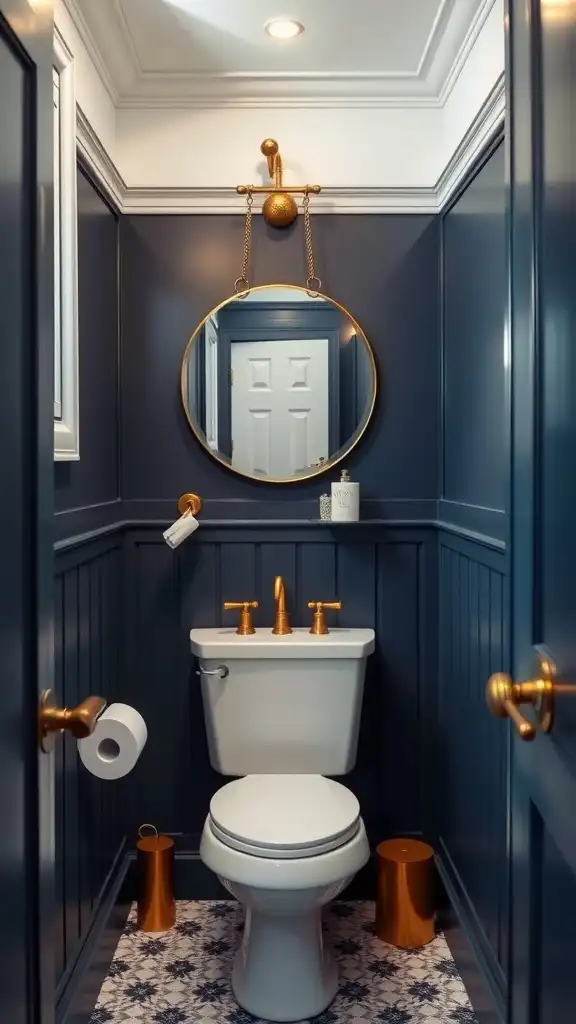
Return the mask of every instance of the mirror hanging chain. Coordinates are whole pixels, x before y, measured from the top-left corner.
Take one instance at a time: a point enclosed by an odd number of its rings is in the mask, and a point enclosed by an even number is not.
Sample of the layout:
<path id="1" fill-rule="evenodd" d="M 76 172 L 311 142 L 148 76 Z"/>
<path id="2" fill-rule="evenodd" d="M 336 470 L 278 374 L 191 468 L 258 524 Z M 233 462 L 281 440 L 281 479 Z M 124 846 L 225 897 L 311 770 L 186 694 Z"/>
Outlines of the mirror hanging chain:
<path id="1" fill-rule="evenodd" d="M 315 273 L 315 265 L 312 236 L 310 208 L 310 192 L 306 190 L 303 200 L 305 245 L 308 277 L 307 275 L 306 285 L 308 294 L 312 297 L 317 297 L 321 290 L 322 286 L 322 281 Z"/>
<path id="2" fill-rule="evenodd" d="M 246 209 L 244 235 L 244 242 L 241 274 L 235 281 L 234 286 L 236 294 L 244 294 L 250 290 L 248 274 L 248 270 L 250 258 L 252 225 L 252 207 L 254 199 L 251 191 L 247 191 L 246 196 Z"/>

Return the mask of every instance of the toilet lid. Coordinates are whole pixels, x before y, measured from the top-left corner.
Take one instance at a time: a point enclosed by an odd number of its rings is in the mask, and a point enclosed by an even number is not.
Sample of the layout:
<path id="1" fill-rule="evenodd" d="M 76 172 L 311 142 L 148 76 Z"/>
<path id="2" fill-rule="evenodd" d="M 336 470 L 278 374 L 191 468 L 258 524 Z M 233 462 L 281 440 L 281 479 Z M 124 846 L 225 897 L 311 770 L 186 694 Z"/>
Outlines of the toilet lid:
<path id="1" fill-rule="evenodd" d="M 215 794 L 210 803 L 210 825 L 217 838 L 227 845 L 247 853 L 269 858 L 292 858 L 318 855 L 343 845 L 356 834 L 360 823 L 360 807 L 356 798 L 344 785 L 318 775 L 251 775 L 227 784 Z"/>

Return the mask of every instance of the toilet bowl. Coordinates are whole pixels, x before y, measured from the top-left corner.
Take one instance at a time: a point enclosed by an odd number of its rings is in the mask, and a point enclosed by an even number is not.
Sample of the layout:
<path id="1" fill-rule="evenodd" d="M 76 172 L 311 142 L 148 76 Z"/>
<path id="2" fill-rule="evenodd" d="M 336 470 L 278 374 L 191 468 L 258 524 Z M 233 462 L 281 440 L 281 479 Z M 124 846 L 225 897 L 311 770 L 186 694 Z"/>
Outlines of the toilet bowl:
<path id="1" fill-rule="evenodd" d="M 324 943 L 320 909 L 339 894 L 369 858 L 369 846 L 356 797 L 341 784 L 319 775 L 289 775 L 250 775 L 227 784 L 213 796 L 202 836 L 200 854 L 203 862 L 217 874 L 224 885 L 247 909 L 243 936 L 234 964 L 231 985 L 238 1003 L 256 1017 L 279 1022 L 298 1021 L 321 1014 L 334 998 L 337 988 L 337 969 Z"/>

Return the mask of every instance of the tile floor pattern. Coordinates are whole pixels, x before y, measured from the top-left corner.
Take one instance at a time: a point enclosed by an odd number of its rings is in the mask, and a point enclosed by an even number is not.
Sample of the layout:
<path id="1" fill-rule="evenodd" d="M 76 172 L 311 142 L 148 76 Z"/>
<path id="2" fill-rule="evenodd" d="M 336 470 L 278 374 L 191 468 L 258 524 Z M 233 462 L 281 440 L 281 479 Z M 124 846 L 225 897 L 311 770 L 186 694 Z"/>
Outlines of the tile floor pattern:
<path id="1" fill-rule="evenodd" d="M 236 901 L 179 901 L 175 929 L 155 937 L 138 931 L 133 907 L 89 1024 L 260 1024 L 257 1019 L 236 1005 L 230 986 L 231 961 L 242 931 L 243 909 Z M 400 950 L 382 943 L 373 935 L 374 905 L 371 901 L 336 901 L 325 908 L 326 934 L 340 968 L 340 989 L 332 1006 L 313 1020 L 313 1024 L 476 1024 L 476 1017 L 443 935 L 419 950 Z"/>

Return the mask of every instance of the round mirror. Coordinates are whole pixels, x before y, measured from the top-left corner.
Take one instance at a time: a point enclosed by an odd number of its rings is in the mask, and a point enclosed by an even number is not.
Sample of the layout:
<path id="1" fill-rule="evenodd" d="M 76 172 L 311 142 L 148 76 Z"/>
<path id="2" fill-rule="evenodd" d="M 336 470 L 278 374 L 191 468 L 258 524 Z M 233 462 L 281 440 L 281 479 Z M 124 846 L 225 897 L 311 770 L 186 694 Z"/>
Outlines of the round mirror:
<path id="1" fill-rule="evenodd" d="M 370 345 L 359 325 L 342 306 L 320 293 L 312 295 L 303 287 L 278 285 L 255 287 L 241 297 L 234 296 L 217 306 L 198 326 L 185 349 L 181 375 L 182 401 L 190 426 L 204 447 L 220 462 L 240 474 L 270 483 L 300 481 L 323 472 L 346 456 L 364 433 L 374 408 L 377 386 L 375 360 Z"/>

